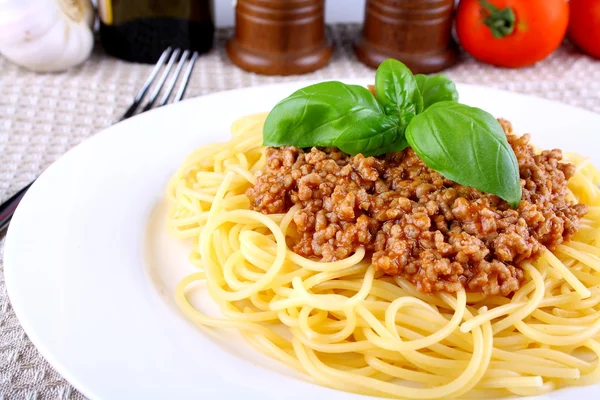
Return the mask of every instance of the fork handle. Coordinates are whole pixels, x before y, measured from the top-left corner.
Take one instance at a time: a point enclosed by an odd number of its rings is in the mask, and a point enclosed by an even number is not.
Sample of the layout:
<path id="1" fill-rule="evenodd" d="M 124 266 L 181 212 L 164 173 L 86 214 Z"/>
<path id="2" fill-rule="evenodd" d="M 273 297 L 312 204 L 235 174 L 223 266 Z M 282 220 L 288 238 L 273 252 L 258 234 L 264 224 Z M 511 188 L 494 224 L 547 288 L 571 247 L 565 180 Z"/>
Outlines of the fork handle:
<path id="1" fill-rule="evenodd" d="M 27 191 L 35 181 L 34 180 L 10 198 L 0 205 L 0 233 L 7 229 L 17 207 Z"/>

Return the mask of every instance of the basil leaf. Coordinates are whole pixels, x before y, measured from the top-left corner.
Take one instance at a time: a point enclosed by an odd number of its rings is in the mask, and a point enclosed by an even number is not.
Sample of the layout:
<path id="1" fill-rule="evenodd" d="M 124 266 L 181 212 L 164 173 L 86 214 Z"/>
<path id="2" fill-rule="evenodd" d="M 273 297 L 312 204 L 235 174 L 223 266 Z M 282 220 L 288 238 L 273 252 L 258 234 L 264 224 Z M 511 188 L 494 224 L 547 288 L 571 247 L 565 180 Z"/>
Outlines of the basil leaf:
<path id="1" fill-rule="evenodd" d="M 367 155 L 383 154 L 376 150 L 385 146 L 389 146 L 403 137 L 403 130 L 399 129 L 395 119 L 386 115 L 383 109 L 369 90 L 361 86 L 348 85 L 335 81 L 315 84 L 299 90 L 277 104 L 267 117 L 263 130 L 263 144 L 269 146 L 283 146 L 290 145 L 299 147 L 334 146 L 347 153 L 353 155 L 360 153 Z"/>
<path id="2" fill-rule="evenodd" d="M 372 155 L 382 155 L 393 152 L 399 152 L 409 147 L 409 145 L 406 139 L 404 131 L 399 127 L 398 135 L 398 139 L 390 144 L 389 145 L 385 145 L 377 149 Z M 362 154 L 366 156 L 368 155 Z"/>
<path id="3" fill-rule="evenodd" d="M 410 119 L 423 110 L 423 100 L 415 79 L 410 69 L 400 62 L 393 59 L 388 59 L 380 64 L 376 71 L 375 84 L 375 91 L 377 99 L 384 108 L 386 114 L 398 118 L 401 126 L 406 127 L 410 121 Z"/>
<path id="4" fill-rule="evenodd" d="M 360 153 L 367 157 L 368 156 L 382 155 L 391 152 L 398 152 L 409 146 L 408 145 L 402 129 L 392 122 L 390 125 L 387 121 L 382 124 L 381 129 L 375 130 L 368 126 L 362 127 L 358 126 L 354 129 L 345 131 L 342 135 L 340 135 L 333 145 L 348 154 L 353 155 Z"/>
<path id="5" fill-rule="evenodd" d="M 423 98 L 423 107 L 426 109 L 437 102 L 446 101 L 451 101 L 458 102 L 459 96 L 455 84 L 446 76 L 442 74 L 428 76 L 428 75 L 419 74 L 415 76 L 418 87 Z"/>
<path id="6" fill-rule="evenodd" d="M 520 175 L 517 159 L 500 125 L 492 115 L 480 109 L 449 101 L 435 103 L 422 113 L 414 117 L 406 130 L 407 141 L 416 153 L 428 167 L 440 173 L 445 177 L 463 185 L 473 187 L 481 191 L 494 194 L 505 200 L 515 209 L 521 201 Z"/>

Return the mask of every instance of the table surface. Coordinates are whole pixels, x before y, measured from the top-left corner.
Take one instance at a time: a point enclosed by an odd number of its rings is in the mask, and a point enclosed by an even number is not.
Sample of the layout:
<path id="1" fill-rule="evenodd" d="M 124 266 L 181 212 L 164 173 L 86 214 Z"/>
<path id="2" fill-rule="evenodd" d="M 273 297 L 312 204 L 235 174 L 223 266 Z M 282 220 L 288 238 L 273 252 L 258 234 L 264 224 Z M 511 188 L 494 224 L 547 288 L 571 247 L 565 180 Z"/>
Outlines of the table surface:
<path id="1" fill-rule="evenodd" d="M 124 62 L 108 57 L 98 44 L 90 59 L 83 65 L 68 72 L 56 74 L 34 74 L 11 64 L 0 56 L 0 201 L 9 197 L 40 174 L 45 168 L 71 148 L 94 133 L 108 126 L 122 115 L 153 66 Z M 501 69 L 481 64 L 463 54 L 459 64 L 444 72 L 457 82 L 483 85 L 556 100 L 600 113 L 600 62 L 578 53 L 568 42 L 547 59 L 532 67 L 516 70 Z M 47 363 L 28 339 L 10 305 L 4 281 L 3 256 L 4 238 L 0 236 L 0 398 L 37 399 L 79 399 L 84 397 L 67 382 Z M 352 43 L 360 31 L 357 24 L 329 26 L 329 33 L 335 47 L 333 58 L 327 67 L 302 77 L 267 77 L 244 72 L 231 64 L 224 50 L 224 43 L 231 34 L 230 30 L 217 31 L 214 51 L 199 58 L 186 93 L 186 98 L 224 90 L 302 79 L 335 79 L 373 76 L 374 71 L 357 62 L 352 50 Z"/>

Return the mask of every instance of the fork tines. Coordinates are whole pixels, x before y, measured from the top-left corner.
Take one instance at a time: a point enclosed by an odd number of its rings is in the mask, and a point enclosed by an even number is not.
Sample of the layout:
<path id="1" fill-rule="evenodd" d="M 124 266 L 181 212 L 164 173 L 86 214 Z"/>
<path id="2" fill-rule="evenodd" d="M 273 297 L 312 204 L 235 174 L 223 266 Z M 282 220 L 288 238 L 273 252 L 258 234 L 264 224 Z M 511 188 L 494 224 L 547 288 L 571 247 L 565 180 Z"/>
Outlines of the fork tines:
<path id="1" fill-rule="evenodd" d="M 154 106 L 162 90 L 163 94 L 157 105 L 158 107 L 166 105 L 179 79 L 181 73 L 186 63 L 187 65 L 184 74 L 174 98 L 173 97 L 172 102 L 179 102 L 183 97 L 186 89 L 195 63 L 199 55 L 198 52 L 188 50 L 174 49 L 168 47 L 161 55 L 155 66 L 140 90 L 136 95 L 132 104 L 121 118 L 123 120 L 128 118 L 135 114 L 146 94 L 153 84 L 161 69 L 163 69 L 162 73 L 154 86 L 150 97 L 141 112 L 145 112 Z M 171 75 L 166 87 L 163 91 L 163 87 L 169 76 Z M 171 71 L 176 62 L 177 64 L 173 73 Z"/>

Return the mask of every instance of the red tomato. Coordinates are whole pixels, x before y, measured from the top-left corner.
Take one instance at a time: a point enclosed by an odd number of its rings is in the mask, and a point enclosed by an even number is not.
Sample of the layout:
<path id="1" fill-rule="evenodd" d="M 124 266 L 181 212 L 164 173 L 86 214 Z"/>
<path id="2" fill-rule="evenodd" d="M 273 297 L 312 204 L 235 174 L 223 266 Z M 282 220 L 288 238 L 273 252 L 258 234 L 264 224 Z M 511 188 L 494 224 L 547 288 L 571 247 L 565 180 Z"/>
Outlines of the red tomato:
<path id="1" fill-rule="evenodd" d="M 513 68 L 528 66 L 546 58 L 559 46 L 565 36 L 569 19 L 569 8 L 567 0 L 461 0 L 457 9 L 456 30 L 460 42 L 463 48 L 475 58 L 484 62 L 499 66 Z"/>
<path id="2" fill-rule="evenodd" d="M 567 34 L 570 40 L 579 48 L 593 57 L 600 58 L 600 0 L 570 0 L 570 20 Z"/>

